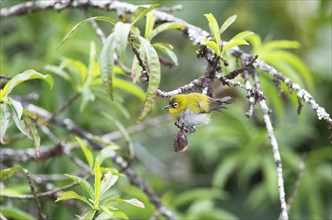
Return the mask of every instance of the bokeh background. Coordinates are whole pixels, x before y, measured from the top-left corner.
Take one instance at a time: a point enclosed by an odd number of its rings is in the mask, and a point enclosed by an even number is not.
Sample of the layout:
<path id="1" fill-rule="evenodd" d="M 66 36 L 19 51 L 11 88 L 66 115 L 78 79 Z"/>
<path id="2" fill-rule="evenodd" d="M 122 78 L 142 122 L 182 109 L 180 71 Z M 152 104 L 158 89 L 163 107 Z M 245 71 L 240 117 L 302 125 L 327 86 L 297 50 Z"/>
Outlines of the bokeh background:
<path id="1" fill-rule="evenodd" d="M 131 134 L 136 153 L 133 165 L 137 171 L 161 197 L 165 205 L 175 212 L 179 219 L 276 219 L 280 209 L 274 160 L 260 110 L 256 109 L 252 118 L 248 119 L 245 115 L 248 105 L 244 92 L 237 89 L 218 86 L 216 90 L 220 96 L 231 95 L 236 99 L 223 113 L 213 115 L 211 124 L 200 128 L 195 134 L 190 134 L 188 150 L 182 153 L 174 153 L 172 143 L 177 131 L 172 118 L 162 117 L 157 126 L 148 126 L 142 131 Z M 317 102 L 331 114 L 332 110 L 332 81 L 331 54 L 332 48 L 331 1 L 315 1 L 127 1 L 134 4 L 148 4 L 157 3 L 165 7 L 181 4 L 183 9 L 172 14 L 209 32 L 204 14 L 212 13 L 220 24 L 232 15 L 237 14 L 237 20 L 222 36 L 222 40 L 228 40 L 237 33 L 246 30 L 252 31 L 259 35 L 264 42 L 275 40 L 291 40 L 300 42 L 301 48 L 291 51 L 303 60 L 310 71 L 311 78 L 309 83 L 298 74 L 298 83 L 308 90 L 315 98 Z M 301 176 L 297 194 L 290 210 L 290 218 L 295 219 L 332 219 L 332 169 L 331 165 L 332 151 L 329 137 L 331 133 L 325 122 L 319 120 L 311 108 L 305 103 L 301 115 L 297 115 L 296 95 L 288 92 L 278 96 L 278 91 L 274 88 L 270 78 L 262 74 L 263 88 L 269 105 L 273 112 L 271 115 L 282 158 L 286 193 L 286 197 L 290 196 L 294 190 L 299 173 L 298 168 L 301 161 L 305 161 L 305 168 Z M 0 73 L 12 76 L 31 68 L 43 73 L 51 73 L 45 69 L 45 65 L 59 65 L 63 57 L 79 61 L 87 65 L 89 61 L 90 42 L 95 41 L 98 54 L 103 46 L 91 25 L 83 26 L 72 38 L 59 48 L 60 41 L 74 25 L 86 18 L 80 10 L 74 9 L 59 11 L 48 10 L 2 19 L 0 26 Z M 103 134 L 117 130 L 116 126 L 103 118 L 99 113 L 103 111 L 109 112 L 127 128 L 135 125 L 142 101 L 126 91 L 116 90 L 116 94 L 131 116 L 127 119 L 107 101 L 98 99 L 87 105 L 83 111 L 79 111 L 81 102 L 77 101 L 60 116 L 70 118 L 83 128 L 95 134 Z M 165 41 L 173 45 L 179 61 L 179 66 L 172 68 L 163 67 L 160 88 L 165 91 L 172 90 L 187 83 L 203 74 L 206 66 L 206 61 L 196 58 L 197 46 L 193 45 L 180 31 L 172 30 L 162 34 L 156 40 Z M 55 111 L 73 92 L 70 84 L 54 74 L 55 86 L 51 91 L 46 84 L 38 81 L 31 81 L 15 89 L 15 95 L 23 95 L 33 92 L 39 93 L 39 99 L 32 102 L 50 111 Z M 71 173 L 78 169 L 67 157 L 61 157 L 42 162 L 30 161 L 23 165 L 32 173 L 46 174 L 55 173 Z M 80 210 L 67 209 L 62 204 L 47 200 L 42 205 L 51 219 L 70 219 L 76 214 L 81 214 Z M 115 193 L 134 196 L 147 203 L 147 197 L 136 188 L 130 185 L 124 176 L 116 185 Z M 145 210 L 125 206 L 121 209 L 132 219 L 147 219 L 152 213 L 154 208 L 149 204 Z M 155 107 L 146 120 L 166 114 L 162 107 L 168 103 L 167 99 L 157 97 Z M 32 141 L 22 138 L 7 145 L 1 146 L 16 149 L 33 148 Z M 29 193 L 28 184 L 12 179 L 12 186 L 22 193 Z M 90 12 L 93 16 L 102 15 L 117 19 L 116 13 L 91 8 Z M 10 201 L 11 204 L 29 212 L 26 201 Z M 23 1 L 5 1 L 0 2 L 1 9 Z M 100 22 L 102 29 L 109 35 L 113 27 L 108 24 Z M 65 139 L 67 134 L 60 129 L 54 131 L 59 137 Z M 53 145 L 47 138 L 42 136 L 42 146 Z M 132 61 L 132 54 L 128 50 L 128 60 L 122 61 L 128 66 Z M 18 132 L 12 125 L 7 134 L 12 135 Z M 0 205 L 8 204 L 8 200 L 0 199 Z M 243 50 L 250 52 L 251 46 L 243 46 Z M 137 25 L 144 28 L 144 20 Z M 120 145 L 125 143 L 121 140 L 116 140 Z M 109 161 L 108 166 L 115 166 Z"/>

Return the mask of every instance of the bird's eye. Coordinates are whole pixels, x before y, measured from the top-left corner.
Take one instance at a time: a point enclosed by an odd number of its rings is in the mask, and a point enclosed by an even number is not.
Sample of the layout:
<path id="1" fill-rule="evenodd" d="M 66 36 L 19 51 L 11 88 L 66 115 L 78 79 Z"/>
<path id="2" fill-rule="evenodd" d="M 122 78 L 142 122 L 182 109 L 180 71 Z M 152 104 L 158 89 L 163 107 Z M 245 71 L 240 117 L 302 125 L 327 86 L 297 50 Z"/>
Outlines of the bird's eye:
<path id="1" fill-rule="evenodd" d="M 171 105 L 175 108 L 179 107 L 178 106 L 178 103 L 176 102 L 175 102 Z"/>

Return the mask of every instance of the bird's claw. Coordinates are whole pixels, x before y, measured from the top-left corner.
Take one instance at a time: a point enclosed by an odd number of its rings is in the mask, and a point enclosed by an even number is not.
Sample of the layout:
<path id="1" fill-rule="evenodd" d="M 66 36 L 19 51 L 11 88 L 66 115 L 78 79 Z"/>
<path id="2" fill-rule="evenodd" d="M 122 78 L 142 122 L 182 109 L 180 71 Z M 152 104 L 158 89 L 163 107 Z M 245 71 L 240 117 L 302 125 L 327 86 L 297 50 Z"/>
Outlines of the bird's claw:
<path id="1" fill-rule="evenodd" d="M 185 126 L 184 122 L 183 124 L 182 122 L 181 124 L 177 121 L 173 124 L 181 130 L 188 134 L 189 133 L 195 133 L 196 131 L 196 129 L 192 126 Z"/>

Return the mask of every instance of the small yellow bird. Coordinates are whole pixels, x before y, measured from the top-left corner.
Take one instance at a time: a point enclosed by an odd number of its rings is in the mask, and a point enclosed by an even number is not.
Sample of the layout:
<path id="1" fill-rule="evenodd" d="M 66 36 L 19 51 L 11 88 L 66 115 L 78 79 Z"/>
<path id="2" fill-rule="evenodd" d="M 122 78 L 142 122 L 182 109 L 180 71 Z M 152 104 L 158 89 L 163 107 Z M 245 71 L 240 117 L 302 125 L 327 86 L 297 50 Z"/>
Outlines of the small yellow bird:
<path id="1" fill-rule="evenodd" d="M 215 99 L 208 96 L 204 94 L 198 93 L 191 93 L 187 94 L 180 94 L 173 96 L 170 100 L 169 105 L 165 106 L 164 109 L 168 109 L 169 112 L 176 117 L 177 121 L 175 123 L 176 126 L 187 133 L 191 133 L 196 131 L 196 127 L 201 125 L 208 124 L 210 120 L 211 112 L 214 111 L 220 111 L 224 104 L 229 104 L 232 98 L 228 96 L 220 99 Z"/>

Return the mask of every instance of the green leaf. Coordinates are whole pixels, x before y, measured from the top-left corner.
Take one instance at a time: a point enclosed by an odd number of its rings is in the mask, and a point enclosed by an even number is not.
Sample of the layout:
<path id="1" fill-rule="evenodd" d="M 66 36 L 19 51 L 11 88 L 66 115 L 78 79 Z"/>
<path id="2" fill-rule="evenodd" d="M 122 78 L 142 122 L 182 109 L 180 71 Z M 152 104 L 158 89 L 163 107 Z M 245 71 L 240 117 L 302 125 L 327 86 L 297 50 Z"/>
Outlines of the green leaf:
<path id="1" fill-rule="evenodd" d="M 87 146 L 79 137 L 75 137 L 81 148 L 84 154 L 90 168 L 92 171 L 94 160 L 93 154 L 92 152 Z"/>
<path id="2" fill-rule="evenodd" d="M 145 208 L 145 207 L 144 203 L 143 203 L 137 199 L 135 198 L 133 198 L 129 200 L 122 200 L 125 202 L 137 207 L 141 208 Z"/>
<path id="3" fill-rule="evenodd" d="M 87 213 L 82 216 L 82 219 L 87 220 L 93 220 L 96 212 L 98 211 L 95 209 L 90 209 Z"/>
<path id="4" fill-rule="evenodd" d="M 299 75 L 303 77 L 303 81 L 307 84 L 307 86 L 310 91 L 314 91 L 314 81 L 313 77 L 305 63 L 298 57 L 295 55 L 287 51 L 283 51 L 279 50 L 281 51 L 273 51 L 271 54 L 274 56 L 268 55 L 267 54 L 262 58 L 268 58 L 266 61 L 270 62 L 272 58 L 273 59 L 277 57 L 283 60 L 297 72 L 297 75 Z M 286 75 L 292 75 L 289 73 L 285 72 Z"/>
<path id="5" fill-rule="evenodd" d="M 241 32 L 234 36 L 232 39 L 245 39 L 250 36 L 255 34 L 253 33 L 255 32 L 248 31 L 245 31 Z"/>
<path id="6" fill-rule="evenodd" d="M 8 106 L 8 104 L 4 103 L 0 103 L 0 122 L 1 126 L 0 133 L 0 142 L 5 145 L 4 136 L 9 125 L 10 112 Z"/>
<path id="7" fill-rule="evenodd" d="M 67 73 L 63 70 L 63 66 L 62 65 L 58 66 L 52 65 L 46 65 L 44 68 L 44 69 L 53 73 L 61 77 L 67 81 L 70 81 L 71 79 L 68 73 Z"/>
<path id="8" fill-rule="evenodd" d="M 9 167 L 11 168 L 1 169 L 0 172 L 0 182 L 2 182 L 7 179 L 11 177 L 17 172 L 19 172 L 25 170 L 21 167 Z"/>
<path id="9" fill-rule="evenodd" d="M 0 206 L 0 213 L 5 217 L 9 219 L 18 219 L 31 220 L 35 220 L 36 218 L 28 213 L 20 209 L 12 207 Z"/>
<path id="10" fill-rule="evenodd" d="M 110 154 L 115 153 L 113 152 L 117 150 L 121 148 L 118 145 L 114 144 L 111 145 L 104 148 L 100 151 L 99 152 L 96 157 L 96 160 L 98 160 L 100 165 L 101 164 L 102 164 L 105 159 L 108 158 L 109 158 Z"/>
<path id="11" fill-rule="evenodd" d="M 4 87 L 1 92 L 0 102 L 11 93 L 12 89 L 21 83 L 26 81 L 29 80 L 36 79 L 40 79 L 44 80 L 48 83 L 51 88 L 53 87 L 53 78 L 49 75 L 44 75 L 34 70 L 27 70 L 22 73 L 14 76 Z"/>
<path id="12" fill-rule="evenodd" d="M 117 198 L 113 200 L 116 202 L 125 202 L 134 206 L 141 208 L 145 208 L 145 207 L 144 203 L 135 198 L 133 198 L 129 200 L 121 199 L 122 198 Z"/>
<path id="13" fill-rule="evenodd" d="M 23 107 L 21 103 L 11 98 L 9 98 L 9 102 L 7 103 L 11 104 L 11 107 L 12 105 L 14 109 L 17 114 L 17 116 L 20 120 L 23 114 Z"/>
<path id="14" fill-rule="evenodd" d="M 226 193 L 221 190 L 216 188 L 196 188 L 198 189 L 189 190 L 178 195 L 177 196 L 172 202 L 172 204 L 176 207 L 177 207 L 191 203 L 194 200 L 214 199 L 225 199 L 226 195 L 224 194 Z"/>
<path id="15" fill-rule="evenodd" d="M 262 44 L 260 36 L 256 34 L 254 34 L 249 36 L 245 39 L 248 41 L 249 41 L 253 48 L 252 52 L 250 53 L 253 54 L 257 54 L 260 49 L 262 46 Z"/>
<path id="16" fill-rule="evenodd" d="M 211 48 L 216 54 L 220 53 L 220 49 L 216 42 L 215 42 L 212 40 L 210 40 L 206 38 L 203 39 L 203 44 L 206 46 Z"/>
<path id="17" fill-rule="evenodd" d="M 67 174 L 63 174 L 72 180 L 80 185 L 84 190 L 88 192 L 89 195 L 92 199 L 94 191 L 93 190 L 92 186 L 84 179 L 78 176 L 71 175 Z"/>
<path id="18" fill-rule="evenodd" d="M 100 206 L 100 208 L 103 212 L 107 214 L 108 218 L 112 218 L 114 213 L 112 210 L 111 210 L 106 206 Z M 102 218 L 99 214 L 98 218 L 99 216 L 99 219 L 104 219 L 106 218 Z"/>
<path id="19" fill-rule="evenodd" d="M 120 78 L 115 78 L 114 81 L 114 87 L 124 90 L 142 100 L 144 100 L 146 96 L 143 90 L 139 87 L 127 81 Z"/>
<path id="20" fill-rule="evenodd" d="M 213 184 L 213 186 L 223 188 L 224 186 L 224 185 L 232 172 L 236 167 L 238 162 L 234 157 L 231 158 L 227 158 L 229 159 L 224 162 L 219 164 L 219 165 L 214 173 Z M 235 153 L 234 155 L 236 156 Z"/>
<path id="21" fill-rule="evenodd" d="M 94 41 L 90 41 L 90 46 L 89 61 L 87 74 L 87 78 L 85 81 L 84 86 L 87 87 L 91 87 L 95 81 L 95 80 L 100 79 L 100 67 L 96 57 L 96 45 Z"/>
<path id="22" fill-rule="evenodd" d="M 153 46 L 156 50 L 158 50 L 163 53 L 167 55 L 177 67 L 178 63 L 178 60 L 176 54 L 170 49 L 173 49 L 163 43 L 157 42 L 159 43 L 154 43 Z"/>
<path id="23" fill-rule="evenodd" d="M 26 136 L 31 139 L 33 139 L 33 137 L 30 130 L 29 125 L 24 121 L 26 120 L 21 119 L 18 114 L 13 105 L 9 105 L 10 108 L 9 109 L 10 112 L 13 120 L 16 126 L 20 131 L 20 132 Z M 24 117 L 26 117 L 25 115 Z"/>
<path id="24" fill-rule="evenodd" d="M 237 15 L 232 15 L 234 16 L 229 17 L 223 24 L 220 29 L 220 34 L 221 34 L 235 21 L 237 17 Z"/>
<path id="25" fill-rule="evenodd" d="M 114 50 L 119 56 L 122 60 L 124 59 L 124 55 L 127 47 L 128 41 L 128 36 L 130 32 L 131 25 L 127 23 L 118 22 L 115 26 L 114 31 L 114 39 L 112 44 L 114 45 Z"/>
<path id="26" fill-rule="evenodd" d="M 124 212 L 120 211 L 115 211 L 113 215 L 113 216 L 116 220 L 118 218 L 128 220 L 129 218 Z"/>
<path id="27" fill-rule="evenodd" d="M 146 15 L 151 11 L 159 5 L 157 4 L 153 4 L 155 5 L 142 6 L 138 6 L 134 14 L 133 15 L 131 25 L 134 26 L 134 24 L 144 17 Z"/>
<path id="28" fill-rule="evenodd" d="M 84 198 L 86 197 L 80 195 L 73 191 L 65 191 L 67 192 L 63 192 L 59 194 L 55 202 L 63 201 L 64 200 L 77 199 L 82 201 L 86 203 L 91 206 L 91 205 L 87 199 L 88 198 Z"/>
<path id="29" fill-rule="evenodd" d="M 147 13 L 146 18 L 145 33 L 144 38 L 147 39 L 151 39 L 149 38 L 154 26 L 155 22 L 155 17 L 153 13 L 152 12 L 148 12 L 150 13 Z"/>
<path id="30" fill-rule="evenodd" d="M 139 78 L 140 78 L 142 74 L 142 70 L 143 70 L 141 66 L 140 67 L 139 62 L 136 56 L 134 56 L 131 69 L 131 74 L 133 81 L 134 85 L 136 83 Z M 145 55 L 143 50 L 140 46 L 139 51 L 140 56 L 142 59 Z"/>
<path id="31" fill-rule="evenodd" d="M 143 46 L 143 50 L 145 51 L 149 73 L 149 79 L 147 91 L 147 95 L 145 100 L 140 114 L 138 118 L 138 122 L 144 119 L 149 111 L 150 111 L 154 103 L 155 98 L 160 82 L 160 64 L 157 52 L 155 50 L 149 42 L 142 37 L 139 37 L 141 45 Z"/>
<path id="32" fill-rule="evenodd" d="M 94 203 L 95 205 L 99 203 L 100 195 L 101 180 L 102 174 L 100 167 L 100 165 L 98 161 L 96 159 L 95 164 L 94 171 L 95 177 L 94 188 L 95 194 L 94 199 Z"/>
<path id="33" fill-rule="evenodd" d="M 155 36 L 164 31 L 171 29 L 180 29 L 180 30 L 184 29 L 184 25 L 178 23 L 172 22 L 168 22 L 170 23 L 165 23 L 160 25 L 153 30 L 152 31 L 148 39 L 147 37 L 148 42 L 149 41 L 151 41 Z"/>
<path id="34" fill-rule="evenodd" d="M 90 89 L 91 88 L 87 86 L 82 90 L 81 95 L 82 98 L 79 111 L 82 112 L 86 106 L 89 102 L 93 102 L 95 100 L 95 96 Z"/>
<path id="35" fill-rule="evenodd" d="M 274 40 L 270 42 L 268 42 L 262 47 L 265 49 L 263 50 L 268 52 L 269 51 L 279 49 L 296 49 L 300 47 L 300 43 L 296 41 L 282 40 Z"/>
<path id="36" fill-rule="evenodd" d="M 246 41 L 242 39 L 232 39 L 223 46 L 221 54 L 223 54 L 228 50 L 233 47 L 241 45 L 248 45 L 247 41 Z"/>
<path id="37" fill-rule="evenodd" d="M 63 39 L 57 48 L 58 48 L 66 41 L 73 36 L 73 35 L 82 25 L 87 23 L 93 20 L 97 20 L 104 21 L 110 23 L 114 25 L 116 22 L 112 19 L 108 17 L 102 16 L 98 16 L 96 17 L 92 17 L 84 20 L 75 25 L 67 34 Z"/>
<path id="38" fill-rule="evenodd" d="M 134 154 L 134 151 L 132 141 L 126 129 L 121 123 L 120 121 L 119 121 L 111 115 L 106 113 L 102 113 L 105 118 L 106 118 L 111 122 L 118 128 L 128 145 L 130 156 L 130 158 L 133 158 Z"/>
<path id="39" fill-rule="evenodd" d="M 221 41 L 220 34 L 221 36 L 221 30 L 220 32 L 218 24 L 214 16 L 210 13 L 208 14 L 204 14 L 208 21 L 210 30 L 213 37 L 216 41 L 216 45 L 217 43 L 219 49 Z M 218 48 L 216 55 L 218 56 L 220 55 L 220 51 Z"/>
<path id="40" fill-rule="evenodd" d="M 29 135 L 27 136 L 31 138 L 31 135 L 35 145 L 37 155 L 39 158 L 40 146 L 40 137 L 37 130 L 36 125 L 32 122 L 30 118 L 25 116 L 23 119 L 25 122 L 27 126 L 27 128 L 26 126 Z"/>
<path id="41" fill-rule="evenodd" d="M 120 176 L 115 175 L 111 172 L 107 172 L 109 173 L 104 174 L 104 177 L 101 183 L 101 194 L 103 194 L 110 188 L 115 184 L 119 177 Z"/>
<path id="42" fill-rule="evenodd" d="M 115 54 L 113 50 L 114 38 L 114 33 L 113 33 L 108 36 L 101 52 L 100 62 L 100 66 L 101 78 L 103 83 L 106 87 L 111 100 L 113 100 L 113 82 L 114 74 L 113 76 L 114 58 Z"/>

